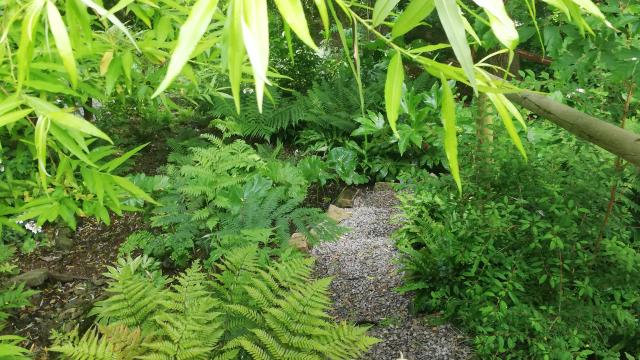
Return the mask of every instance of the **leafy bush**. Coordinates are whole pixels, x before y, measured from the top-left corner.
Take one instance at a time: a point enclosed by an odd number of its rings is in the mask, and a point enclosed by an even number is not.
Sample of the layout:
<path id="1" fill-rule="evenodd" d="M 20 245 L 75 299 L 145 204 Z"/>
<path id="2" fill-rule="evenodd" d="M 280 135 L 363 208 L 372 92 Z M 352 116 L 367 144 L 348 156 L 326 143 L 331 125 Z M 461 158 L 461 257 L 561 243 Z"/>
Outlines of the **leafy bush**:
<path id="1" fill-rule="evenodd" d="M 249 145 L 239 139 L 227 145 L 223 140 L 207 135 L 210 145 L 190 148 L 186 154 L 174 153 L 170 156 L 171 164 L 166 167 L 166 178 L 169 183 L 158 201 L 163 205 L 153 208 L 151 222 L 159 234 L 143 233 L 132 234 L 120 250 L 126 254 L 138 248 L 158 258 L 169 257 L 177 264 L 183 265 L 194 256 L 194 250 L 203 250 L 209 257 L 209 261 L 214 261 L 228 249 L 246 244 L 238 240 L 238 235 L 246 239 L 258 239 L 254 243 L 263 243 L 265 232 L 273 236 L 266 242 L 286 243 L 290 234 L 290 226 L 303 233 L 311 240 L 334 239 L 338 231 L 338 226 L 319 210 L 301 207 L 307 193 L 308 182 L 299 168 L 289 163 L 274 159 L 264 159 Z"/>
<path id="2" fill-rule="evenodd" d="M 366 328 L 349 325 L 345 323 L 335 324 L 325 312 L 330 302 L 327 292 L 330 279 L 315 280 L 311 277 L 312 260 L 299 258 L 266 265 L 259 261 L 259 252 L 254 245 L 233 250 L 216 264 L 216 273 L 205 272 L 197 262 L 177 278 L 171 287 L 167 288 L 168 280 L 157 271 L 157 264 L 147 258 L 119 260 L 118 267 L 111 267 L 106 275 L 111 279 L 108 289 L 109 298 L 98 303 L 93 311 L 97 316 L 100 325 L 80 337 L 77 332 L 57 337 L 56 344 L 50 349 L 72 359 L 132 358 L 195 359 L 353 359 L 364 352 L 378 340 L 366 336 Z"/>
<path id="3" fill-rule="evenodd" d="M 475 335 L 476 350 L 480 358 L 617 358 L 622 353 L 637 354 L 640 350 L 640 249 L 637 224 L 634 220 L 633 189 L 638 187 L 638 177 L 628 170 L 621 174 L 613 170 L 613 160 L 572 139 L 565 139 L 539 128 L 529 129 L 530 163 L 505 152 L 510 147 L 501 141 L 493 145 L 493 151 L 477 151 L 464 157 L 470 170 L 464 177 L 464 191 L 461 197 L 449 178 L 407 178 L 411 183 L 401 197 L 406 221 L 397 235 L 398 246 L 404 254 L 403 267 L 407 277 L 403 291 L 415 291 L 415 310 L 442 312 L 445 318 L 456 321 Z M 607 226 L 602 228 L 612 182 L 618 182 L 618 196 Z M 546 138 L 537 149 L 537 142 Z"/>

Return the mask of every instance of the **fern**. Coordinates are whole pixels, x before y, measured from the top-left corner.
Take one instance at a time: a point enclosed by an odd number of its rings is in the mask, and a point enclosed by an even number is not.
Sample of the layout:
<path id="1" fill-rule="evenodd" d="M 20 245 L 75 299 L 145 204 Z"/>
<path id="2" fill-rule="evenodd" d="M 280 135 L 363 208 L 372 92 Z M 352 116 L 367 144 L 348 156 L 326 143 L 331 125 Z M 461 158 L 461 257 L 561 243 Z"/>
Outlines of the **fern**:
<path id="1" fill-rule="evenodd" d="M 144 258 L 121 260 L 117 268 L 112 268 L 107 275 L 111 278 L 109 293 L 114 294 L 94 309 L 103 325 L 90 330 L 81 337 L 75 332 L 57 340 L 51 350 L 64 354 L 69 358 L 86 360 L 103 359 L 244 359 L 353 359 L 367 351 L 377 340 L 366 335 L 366 328 L 341 323 L 336 324 L 326 312 L 330 304 L 327 290 L 331 279 L 312 279 L 313 260 L 298 258 L 267 265 L 261 259 L 261 252 L 254 245 L 233 250 L 215 265 L 216 272 L 206 273 L 197 262 L 177 278 L 173 286 L 156 291 L 145 284 L 158 284 L 161 276 L 154 271 L 150 261 Z M 133 307 L 128 316 L 132 319 L 153 319 L 152 323 L 142 322 L 146 329 L 132 325 L 126 328 L 121 309 L 131 305 L 129 299 L 137 297 L 112 290 L 122 288 L 123 283 L 137 294 L 140 288 L 147 288 L 150 307 Z"/>

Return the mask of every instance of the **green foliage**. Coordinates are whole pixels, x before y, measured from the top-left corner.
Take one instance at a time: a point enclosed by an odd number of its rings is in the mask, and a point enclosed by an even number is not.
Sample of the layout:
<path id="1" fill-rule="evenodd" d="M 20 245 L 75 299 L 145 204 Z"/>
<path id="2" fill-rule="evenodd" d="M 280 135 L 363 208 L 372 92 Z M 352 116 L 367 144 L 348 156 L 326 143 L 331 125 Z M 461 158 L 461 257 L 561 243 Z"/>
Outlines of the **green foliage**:
<path id="1" fill-rule="evenodd" d="M 212 262 L 229 249 L 246 244 L 238 239 L 260 243 L 265 240 L 264 233 L 274 236 L 268 241 L 285 244 L 289 238 L 291 226 L 308 236 L 311 241 L 334 239 L 339 230 L 336 224 L 318 210 L 302 207 L 309 184 L 299 168 L 284 161 L 262 157 L 250 146 L 240 139 L 227 144 L 221 139 L 206 135 L 211 145 L 190 148 L 186 154 L 174 153 L 170 156 L 171 164 L 167 166 L 166 172 L 169 183 L 159 201 L 162 205 L 153 209 L 151 220 L 157 234 L 139 233 L 131 235 L 120 251 L 128 253 L 139 247 L 147 254 L 157 257 L 168 257 L 181 266 L 195 256 L 195 250 L 203 250 Z"/>
<path id="2" fill-rule="evenodd" d="M 76 334 L 57 336 L 52 351 L 61 353 L 72 359 L 99 359 L 125 356 L 146 359 L 235 359 L 240 358 L 263 359 L 353 359 L 364 352 L 378 340 L 366 336 L 366 328 L 349 325 L 345 323 L 336 324 L 326 313 L 330 300 L 327 294 L 330 279 L 313 280 L 312 275 L 312 260 L 298 258 L 265 266 L 259 259 L 259 252 L 255 246 L 235 248 L 216 264 L 216 272 L 206 273 L 197 262 L 177 278 L 170 288 L 164 287 L 164 279 L 153 270 L 153 265 L 145 258 L 120 260 L 118 268 L 111 268 L 108 274 L 111 280 L 107 291 L 113 296 L 98 303 L 94 310 L 101 324 L 81 337 Z M 131 299 L 142 300 L 147 305 L 131 307 L 125 314 L 122 310 L 131 306 Z M 112 334 L 119 333 L 133 338 L 128 342 L 119 342 Z"/>
<path id="3" fill-rule="evenodd" d="M 637 210 L 630 206 L 639 181 L 633 171 L 616 172 L 613 168 L 613 160 L 571 138 L 565 139 L 544 128 L 535 127 L 529 130 L 529 164 L 505 152 L 503 141 L 492 145 L 492 150 L 481 149 L 462 157 L 470 171 L 463 175 L 465 190 L 461 197 L 447 178 L 407 177 L 409 192 L 401 197 L 406 220 L 397 235 L 398 245 L 404 254 L 403 266 L 406 276 L 404 291 L 415 291 L 415 310 L 442 311 L 445 317 L 461 324 L 475 336 L 474 342 L 478 356 L 485 358 L 601 358 L 616 358 L 625 351 L 633 354 L 639 352 L 640 281 L 640 251 L 637 240 Z M 607 225 L 602 227 L 613 181 L 618 183 L 618 197 Z"/>

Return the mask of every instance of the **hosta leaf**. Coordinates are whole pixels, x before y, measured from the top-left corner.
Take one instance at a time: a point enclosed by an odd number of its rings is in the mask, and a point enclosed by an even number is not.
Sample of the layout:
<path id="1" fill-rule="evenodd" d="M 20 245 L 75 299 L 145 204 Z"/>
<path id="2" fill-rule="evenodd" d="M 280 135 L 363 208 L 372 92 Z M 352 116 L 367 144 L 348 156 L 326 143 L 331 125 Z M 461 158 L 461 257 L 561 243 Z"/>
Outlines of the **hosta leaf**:
<path id="1" fill-rule="evenodd" d="M 431 14 L 435 7 L 435 3 L 434 0 L 412 0 L 401 14 L 396 20 L 393 26 L 392 33 L 392 37 L 397 37 L 406 33 L 419 25 L 421 21 Z"/>
<path id="2" fill-rule="evenodd" d="M 400 0 L 377 0 L 374 6 L 373 12 L 372 19 L 373 26 L 377 26 L 381 24 L 391 12 Z"/>
<path id="3" fill-rule="evenodd" d="M 194 5 L 187 19 L 180 30 L 176 47 L 173 52 L 168 66 L 167 73 L 161 83 L 152 96 L 155 97 L 167 88 L 175 78 L 181 72 L 183 67 L 190 58 L 196 46 L 206 31 L 217 8 L 218 0 L 198 0 Z"/>
<path id="4" fill-rule="evenodd" d="M 279 11 L 284 19 L 298 37 L 303 42 L 308 46 L 317 51 L 317 47 L 311 37 L 301 1 L 299 0 L 274 0 Z"/>
<path id="5" fill-rule="evenodd" d="M 487 97 L 491 100 L 507 131 L 512 141 L 523 157 L 527 160 L 527 155 L 516 129 L 513 123 L 512 118 L 510 113 L 499 94 L 491 93 L 486 93 Z"/>
<path id="6" fill-rule="evenodd" d="M 498 40 L 507 48 L 511 50 L 514 50 L 518 44 L 519 36 L 514 23 L 507 13 L 502 0 L 473 0 L 478 6 L 482 7 L 489 18 L 492 31 Z"/>
<path id="7" fill-rule="evenodd" d="M 445 77 L 441 75 L 442 93 L 441 118 L 443 123 L 444 133 L 444 148 L 449 165 L 449 168 L 460 193 L 462 192 L 461 180 L 459 171 L 457 141 L 457 134 L 455 110 L 455 102 L 452 91 Z"/>
<path id="8" fill-rule="evenodd" d="M 439 18 L 455 54 L 470 84 L 477 93 L 473 62 L 470 49 L 466 37 L 464 27 L 464 20 L 457 5 L 455 0 L 434 0 Z"/>
<path id="9" fill-rule="evenodd" d="M 269 29 L 267 4 L 266 0 L 246 0 L 243 8 L 242 31 L 244 43 L 252 68 L 256 92 L 256 97 L 259 111 L 261 114 L 263 100 L 265 83 L 268 83 L 267 74 L 269 59 Z"/>
<path id="10" fill-rule="evenodd" d="M 66 27 L 58 10 L 54 3 L 50 0 L 47 3 L 47 13 L 50 29 L 55 41 L 55 44 L 67 72 L 73 88 L 76 88 L 78 75 L 75 61 L 68 33 Z"/>
<path id="11" fill-rule="evenodd" d="M 402 95 L 402 86 L 404 79 L 404 71 L 402 61 L 402 56 L 400 52 L 396 52 L 391 59 L 388 68 L 386 78 L 384 94 L 385 100 L 385 107 L 388 120 L 393 131 L 397 135 L 397 129 L 396 125 L 399 114 L 400 103 Z"/>

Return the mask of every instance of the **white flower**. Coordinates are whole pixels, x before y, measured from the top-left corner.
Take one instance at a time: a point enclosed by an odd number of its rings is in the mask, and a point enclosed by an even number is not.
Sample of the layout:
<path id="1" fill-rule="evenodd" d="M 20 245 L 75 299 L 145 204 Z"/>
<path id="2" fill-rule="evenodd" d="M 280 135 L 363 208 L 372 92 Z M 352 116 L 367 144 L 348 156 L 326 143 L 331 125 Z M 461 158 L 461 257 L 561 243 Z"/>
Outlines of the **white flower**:
<path id="1" fill-rule="evenodd" d="M 253 94 L 254 91 L 253 88 L 245 88 L 241 91 L 245 94 Z"/>

